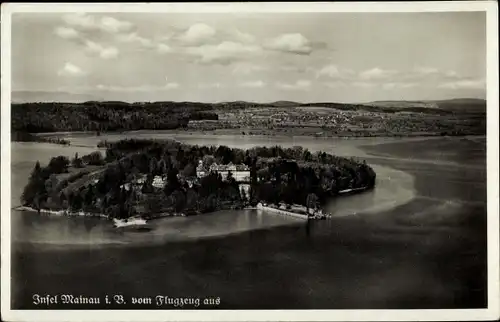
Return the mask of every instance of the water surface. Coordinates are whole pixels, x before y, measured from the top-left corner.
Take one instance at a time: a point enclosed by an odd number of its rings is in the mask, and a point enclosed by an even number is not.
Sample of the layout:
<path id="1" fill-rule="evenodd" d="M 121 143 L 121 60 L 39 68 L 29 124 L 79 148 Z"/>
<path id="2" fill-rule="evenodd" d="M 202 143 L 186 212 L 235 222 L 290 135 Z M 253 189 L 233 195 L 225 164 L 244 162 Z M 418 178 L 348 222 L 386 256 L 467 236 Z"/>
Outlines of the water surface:
<path id="1" fill-rule="evenodd" d="M 301 146 L 345 156 L 353 156 L 367 160 L 377 173 L 377 185 L 374 191 L 335 200 L 326 206 L 337 215 L 332 220 L 309 223 L 257 211 L 228 211 L 187 218 L 167 218 L 155 222 L 151 232 L 117 232 L 107 221 L 93 218 L 73 218 L 40 216 L 12 211 L 12 302 L 14 308 L 34 308 L 30 297 L 34 294 L 76 293 L 91 296 L 119 293 L 128 296 L 221 296 L 221 308 L 270 309 L 322 309 L 469 308 L 484 307 L 486 302 L 486 169 L 481 157 L 485 152 L 482 144 L 460 144 L 459 139 L 404 140 L 376 138 L 362 139 L 333 139 L 179 135 L 141 132 L 97 137 L 70 134 L 69 139 L 82 147 L 63 147 L 41 144 L 12 144 L 12 203 L 15 203 L 36 159 L 47 162 L 50 157 L 63 151 L 69 155 L 91 151 L 99 140 L 125 137 L 172 137 L 190 144 L 221 144 L 243 148 L 259 145 Z M 460 157 L 472 151 L 476 157 L 471 159 Z M 402 149 L 401 144 L 418 147 Z"/>

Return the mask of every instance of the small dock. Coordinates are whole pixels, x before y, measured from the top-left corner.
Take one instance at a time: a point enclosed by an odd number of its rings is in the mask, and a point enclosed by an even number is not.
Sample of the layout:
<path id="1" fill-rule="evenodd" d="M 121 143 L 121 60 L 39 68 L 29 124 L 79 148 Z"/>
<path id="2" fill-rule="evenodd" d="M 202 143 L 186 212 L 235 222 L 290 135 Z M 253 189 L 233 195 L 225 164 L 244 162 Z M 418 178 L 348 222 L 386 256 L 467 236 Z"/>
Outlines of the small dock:
<path id="1" fill-rule="evenodd" d="M 271 207 L 260 203 L 257 205 L 257 209 L 262 210 L 268 211 L 273 213 L 286 216 L 290 216 L 296 218 L 304 220 L 313 219 L 325 219 L 330 217 L 330 215 L 327 215 L 322 213 L 318 215 L 316 214 L 309 214 L 311 215 L 294 212 L 287 210 L 274 207 Z"/>

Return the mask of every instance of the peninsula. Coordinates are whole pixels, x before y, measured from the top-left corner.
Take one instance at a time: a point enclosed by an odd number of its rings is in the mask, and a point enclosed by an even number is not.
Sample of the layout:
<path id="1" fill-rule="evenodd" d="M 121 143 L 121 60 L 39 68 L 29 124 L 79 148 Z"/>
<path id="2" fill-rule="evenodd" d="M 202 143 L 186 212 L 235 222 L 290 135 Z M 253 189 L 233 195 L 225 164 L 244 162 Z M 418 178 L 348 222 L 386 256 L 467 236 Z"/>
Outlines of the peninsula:
<path id="1" fill-rule="evenodd" d="M 63 156 L 53 157 L 45 168 L 37 162 L 21 197 L 21 205 L 41 211 L 56 211 L 104 216 L 108 218 L 122 219 L 139 217 L 145 219 L 171 215 L 193 215 L 224 209 L 238 209 L 257 206 L 258 202 L 275 205 L 284 204 L 286 209 L 292 209 L 292 205 L 299 205 L 308 210 L 319 209 L 328 199 L 337 197 L 341 191 L 355 192 L 374 188 L 377 174 L 365 163 L 320 152 L 312 153 L 308 150 L 298 146 L 292 148 L 272 147 L 256 147 L 246 150 L 230 148 L 226 146 L 202 146 L 188 145 L 172 140 L 128 139 L 114 142 L 100 141 L 99 146 L 106 149 L 104 155 L 99 151 L 83 156 L 75 155 L 72 160 Z"/>

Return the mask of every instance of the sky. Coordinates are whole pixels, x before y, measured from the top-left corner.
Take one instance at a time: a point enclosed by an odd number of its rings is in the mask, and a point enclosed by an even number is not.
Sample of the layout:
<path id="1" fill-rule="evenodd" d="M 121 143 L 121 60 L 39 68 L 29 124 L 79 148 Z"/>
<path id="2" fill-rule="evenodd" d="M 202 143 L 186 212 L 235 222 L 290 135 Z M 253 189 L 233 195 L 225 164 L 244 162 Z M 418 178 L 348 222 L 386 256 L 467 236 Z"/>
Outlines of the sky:
<path id="1" fill-rule="evenodd" d="M 486 98 L 486 14 L 481 12 L 409 13 L 325 13 L 229 13 L 14 13 L 12 17 L 12 40 L 11 47 L 12 91 L 45 92 L 47 97 L 57 100 L 61 92 L 85 95 L 101 100 L 142 101 L 191 101 L 214 102 L 242 100 L 260 102 L 287 100 L 303 102 L 366 102 L 382 100 L 428 100 L 464 97 Z"/>

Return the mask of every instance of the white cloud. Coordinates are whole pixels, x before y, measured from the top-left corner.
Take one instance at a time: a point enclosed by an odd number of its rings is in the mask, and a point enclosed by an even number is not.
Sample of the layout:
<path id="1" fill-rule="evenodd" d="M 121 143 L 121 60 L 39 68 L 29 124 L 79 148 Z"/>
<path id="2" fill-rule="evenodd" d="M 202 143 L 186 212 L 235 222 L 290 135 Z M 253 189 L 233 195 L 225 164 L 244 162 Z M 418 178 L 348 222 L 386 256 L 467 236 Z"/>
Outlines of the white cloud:
<path id="1" fill-rule="evenodd" d="M 118 41 L 126 43 L 136 43 L 143 47 L 150 48 L 154 47 L 154 44 L 152 40 L 138 35 L 135 31 L 131 33 L 124 34 L 120 34 L 116 37 Z"/>
<path id="2" fill-rule="evenodd" d="M 398 89 L 403 89 L 415 87 L 419 84 L 415 83 L 399 83 L 393 82 L 391 83 L 386 83 L 382 85 L 383 88 L 387 90 Z"/>
<path id="3" fill-rule="evenodd" d="M 277 83 L 277 87 L 287 90 L 305 90 L 311 87 L 311 81 L 307 80 L 299 80 L 294 83 L 290 84 L 291 83 Z"/>
<path id="4" fill-rule="evenodd" d="M 350 78 L 350 77 L 354 76 L 354 71 L 350 70 L 351 69 L 340 68 L 336 65 L 332 64 L 325 66 L 317 71 L 316 76 L 318 78 L 322 76 L 327 76 L 331 78 Z"/>
<path id="5" fill-rule="evenodd" d="M 76 13 L 65 15 L 62 18 L 65 23 L 71 26 L 74 26 L 86 30 L 97 29 L 97 23 L 95 17 L 93 16 L 88 15 L 82 12 L 77 12 L 79 13 Z"/>
<path id="6" fill-rule="evenodd" d="M 424 75 L 428 75 L 435 74 L 439 73 L 439 70 L 437 68 L 431 67 L 415 67 L 414 70 L 415 73 Z"/>
<path id="7" fill-rule="evenodd" d="M 62 38 L 67 39 L 75 39 L 79 37 L 80 36 L 78 31 L 70 27 L 69 27 L 59 26 L 61 27 L 57 27 L 54 31 L 56 35 Z"/>
<path id="8" fill-rule="evenodd" d="M 76 13 L 65 15 L 62 18 L 65 23 L 70 26 L 83 30 L 99 30 L 110 33 L 117 33 L 130 31 L 134 26 L 132 23 L 125 21 L 119 20 L 115 18 L 107 16 L 100 17 L 100 18 L 94 15 L 89 15 L 80 11 L 79 13 Z"/>
<path id="9" fill-rule="evenodd" d="M 364 80 L 383 79 L 384 79 L 395 76 L 398 72 L 394 70 L 386 70 L 376 67 L 374 68 L 360 72 L 359 75 L 360 79 Z"/>
<path id="10" fill-rule="evenodd" d="M 304 54 L 309 55 L 312 51 L 312 47 L 308 39 L 299 33 L 293 33 L 291 34 L 284 34 L 277 37 L 269 40 L 265 43 L 264 47 L 268 49 L 290 53 L 299 54 Z"/>
<path id="11" fill-rule="evenodd" d="M 100 57 L 104 59 L 110 59 L 115 58 L 118 56 L 119 52 L 117 48 L 115 47 L 109 46 L 111 47 L 105 47 L 95 42 L 88 40 L 85 41 L 86 51 L 92 54 L 98 55 Z"/>
<path id="12" fill-rule="evenodd" d="M 233 75 L 234 74 L 241 74 L 246 75 L 250 74 L 254 72 L 266 70 L 267 68 L 263 66 L 247 63 L 237 63 L 232 70 Z"/>
<path id="13" fill-rule="evenodd" d="M 80 77 L 85 75 L 86 73 L 79 67 L 69 62 L 66 62 L 64 66 L 58 71 L 58 75 L 60 76 L 71 77 Z"/>
<path id="14" fill-rule="evenodd" d="M 234 30 L 230 31 L 230 35 L 237 41 L 243 43 L 254 43 L 256 40 L 255 36 L 252 35 L 241 31 L 237 29 L 232 29 Z"/>
<path id="15" fill-rule="evenodd" d="M 335 82 L 330 82 L 324 83 L 324 85 L 330 88 L 335 88 L 342 87 L 346 85 L 346 83 L 337 81 Z"/>
<path id="16" fill-rule="evenodd" d="M 450 78 L 459 78 L 461 77 L 456 71 L 450 70 L 446 72 L 445 73 L 445 77 Z"/>
<path id="17" fill-rule="evenodd" d="M 217 88 L 219 88 L 217 89 L 227 87 L 223 84 L 218 82 L 214 83 L 210 83 L 200 84 L 197 86 L 200 88 L 206 89 Z"/>
<path id="18" fill-rule="evenodd" d="M 202 23 L 198 23 L 189 27 L 189 29 L 178 37 L 178 39 L 190 45 L 204 43 L 213 38 L 216 34 L 216 30 L 210 26 L 206 24 Z"/>
<path id="19" fill-rule="evenodd" d="M 127 21 L 121 21 L 112 17 L 106 16 L 105 16 L 101 18 L 100 23 L 100 27 L 101 29 L 110 33 L 117 33 L 124 32 L 128 31 L 133 28 L 133 24 Z"/>
<path id="20" fill-rule="evenodd" d="M 246 45 L 235 42 L 225 41 L 217 45 L 205 45 L 197 47 L 191 47 L 187 48 L 187 53 L 198 57 L 198 62 L 203 63 L 211 63 L 228 64 L 234 61 L 240 60 L 262 54 L 261 47 L 254 45 Z"/>
<path id="21" fill-rule="evenodd" d="M 356 81 L 358 82 L 352 82 L 351 85 L 357 87 L 367 88 L 374 87 L 376 84 L 368 82 Z"/>
<path id="22" fill-rule="evenodd" d="M 164 87 L 166 89 L 174 89 L 179 88 L 179 84 L 175 82 L 169 82 L 171 83 L 167 83 Z"/>
<path id="23" fill-rule="evenodd" d="M 258 81 L 253 81 L 241 83 L 239 86 L 242 87 L 259 88 L 264 87 L 266 83 L 261 80 L 256 80 Z"/>
<path id="24" fill-rule="evenodd" d="M 97 85 L 97 89 L 104 91 L 117 92 L 151 92 L 158 91 L 175 89 L 180 87 L 179 83 L 174 82 L 170 82 L 163 85 L 151 85 L 129 86 L 125 86 L 105 85 L 101 84 Z"/>
<path id="25" fill-rule="evenodd" d="M 462 89 L 486 89 L 486 83 L 485 79 L 463 79 L 463 80 L 441 83 L 438 87 L 440 88 L 457 90 Z"/>
<path id="26" fill-rule="evenodd" d="M 169 53 L 173 51 L 171 47 L 165 44 L 161 43 L 157 45 L 157 49 L 159 53 Z"/>

